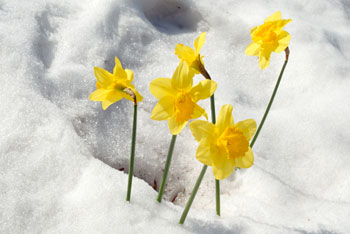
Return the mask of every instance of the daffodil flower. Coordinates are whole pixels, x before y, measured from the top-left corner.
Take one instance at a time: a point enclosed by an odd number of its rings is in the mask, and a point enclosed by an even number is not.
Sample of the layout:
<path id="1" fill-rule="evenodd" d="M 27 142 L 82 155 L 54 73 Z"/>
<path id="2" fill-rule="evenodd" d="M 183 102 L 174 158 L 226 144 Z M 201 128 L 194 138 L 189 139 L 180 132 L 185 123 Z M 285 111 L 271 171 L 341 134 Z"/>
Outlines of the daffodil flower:
<path id="1" fill-rule="evenodd" d="M 206 111 L 197 104 L 198 101 L 212 96 L 217 86 L 216 82 L 209 80 L 203 80 L 193 87 L 193 78 L 194 74 L 185 61 L 180 63 L 173 74 L 172 79 L 168 78 L 159 78 L 152 81 L 150 85 L 150 91 L 159 101 L 154 108 L 151 115 L 151 119 L 160 121 L 164 120 L 168 120 L 168 125 L 170 130 L 173 135 L 179 134 L 186 125 L 190 119 L 195 119 L 201 116 L 207 116 Z"/>
<path id="2" fill-rule="evenodd" d="M 277 11 L 266 19 L 265 18 L 264 24 L 252 28 L 250 32 L 253 42 L 246 47 L 245 52 L 248 55 L 255 56 L 259 56 L 259 65 L 261 69 L 265 69 L 269 66 L 270 56 L 272 52 L 279 53 L 283 51 L 288 47 L 291 37 L 289 33 L 283 30 L 283 27 L 293 20 L 287 18 L 286 20 L 281 18 L 281 12 Z"/>
<path id="3" fill-rule="evenodd" d="M 195 50 L 194 50 L 190 47 L 186 46 L 182 44 L 177 44 L 175 49 L 175 53 L 181 61 L 185 61 L 190 68 L 197 74 L 202 74 L 205 78 L 210 79 L 210 77 L 204 66 L 203 59 L 204 56 L 201 56 L 199 52 L 203 45 L 204 45 L 205 41 L 206 32 L 202 32 L 196 39 L 194 43 Z"/>
<path id="4" fill-rule="evenodd" d="M 131 70 L 127 69 L 124 70 L 118 58 L 115 56 L 115 66 L 112 74 L 102 68 L 98 67 L 94 67 L 94 72 L 97 80 L 96 84 L 97 88 L 89 97 L 90 100 L 95 101 L 101 101 L 103 110 L 105 110 L 112 104 L 124 98 L 131 101 L 136 102 L 141 102 L 143 98 L 135 88 L 135 86 L 131 84 L 133 80 L 133 73 Z"/>
<path id="5" fill-rule="evenodd" d="M 252 166 L 254 161 L 254 157 L 249 143 L 255 132 L 256 128 L 256 124 L 253 119 L 249 119 L 236 123 L 234 121 L 232 114 L 233 106 L 228 104 L 223 106 L 220 110 L 216 123 L 214 124 L 207 121 L 199 120 L 195 120 L 189 125 L 193 136 L 199 143 L 196 153 L 196 158 L 204 164 L 200 174 L 196 182 L 182 214 L 179 223 L 183 225 L 206 171 L 208 166 L 212 166 L 212 170 L 216 181 L 218 181 L 226 178 L 233 172 L 235 167 L 244 168 L 248 168 Z M 219 189 L 215 192 L 219 193 Z"/>
<path id="6" fill-rule="evenodd" d="M 235 167 L 243 168 L 247 168 L 251 167 L 254 161 L 253 153 L 249 144 L 250 139 L 253 137 L 256 129 L 256 123 L 253 119 L 249 119 L 236 123 L 234 121 L 232 114 L 233 106 L 228 104 L 223 106 L 220 111 L 215 125 L 207 121 L 199 120 L 193 121 L 189 126 L 194 137 L 199 144 L 196 154 L 196 159 L 208 166 L 212 166 L 212 169 L 214 176 L 217 180 L 221 180 L 229 176 L 233 171 Z"/>
<path id="7" fill-rule="evenodd" d="M 124 70 L 118 58 L 115 56 L 115 66 L 112 74 L 102 68 L 98 67 L 94 67 L 94 72 L 97 80 L 96 84 L 97 90 L 92 93 L 89 97 L 90 100 L 95 101 L 101 101 L 103 110 L 105 110 L 112 104 L 124 98 L 133 102 L 134 106 L 132 134 L 130 155 L 129 168 L 129 172 L 127 190 L 126 200 L 130 202 L 134 162 L 136 140 L 137 120 L 137 103 L 142 101 L 143 98 L 131 83 L 133 80 L 133 73 L 131 70 L 127 69 Z"/>

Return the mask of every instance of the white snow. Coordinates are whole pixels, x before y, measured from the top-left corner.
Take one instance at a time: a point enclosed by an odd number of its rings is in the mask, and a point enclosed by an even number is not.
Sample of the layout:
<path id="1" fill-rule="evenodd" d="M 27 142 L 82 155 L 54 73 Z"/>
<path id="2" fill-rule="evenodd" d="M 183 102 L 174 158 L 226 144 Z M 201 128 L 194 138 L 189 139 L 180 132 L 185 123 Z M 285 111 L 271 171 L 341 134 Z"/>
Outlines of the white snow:
<path id="1" fill-rule="evenodd" d="M 0 222 L 0 234 L 39 233 L 100 233 L 311 233 L 350 233 L 350 202 L 350 104 L 350 60 L 350 2 L 346 0 L 293 1 L 173 0 L 122 0 L 42 1 L 0 0 Z M 217 111 L 224 104 L 233 104 L 235 121 L 253 117 L 259 123 L 266 107 L 284 59 L 284 54 L 272 54 L 270 67 L 263 71 L 259 70 L 257 58 L 244 55 L 244 49 L 251 41 L 249 32 L 252 27 L 263 23 L 264 18 L 281 9 L 282 17 L 294 20 L 284 28 L 292 35 L 290 59 L 270 114 L 254 147 L 255 163 L 252 168 L 237 171 L 221 183 L 221 218 L 215 215 L 215 187 L 211 170 L 208 170 L 184 225 L 178 225 L 179 218 L 202 166 L 195 158 L 196 143 L 187 127 L 177 139 L 163 203 L 158 204 L 152 187 L 155 180 L 159 186 L 171 137 L 166 121 L 160 122 L 150 120 L 150 114 L 157 100 L 149 93 L 149 83 L 157 77 L 171 77 L 179 61 L 173 50 L 178 43 L 192 46 L 195 38 L 203 31 L 207 31 L 207 40 L 201 51 L 207 69 L 218 85 L 215 98 Z M 103 111 L 100 103 L 88 101 L 88 96 L 95 88 L 94 65 L 112 71 L 116 55 L 125 67 L 135 71 L 134 83 L 145 99 L 139 105 L 136 153 L 131 203 L 125 201 L 127 181 L 128 168 L 133 108 L 130 102 L 123 100 Z M 200 103 L 210 114 L 209 99 Z"/>

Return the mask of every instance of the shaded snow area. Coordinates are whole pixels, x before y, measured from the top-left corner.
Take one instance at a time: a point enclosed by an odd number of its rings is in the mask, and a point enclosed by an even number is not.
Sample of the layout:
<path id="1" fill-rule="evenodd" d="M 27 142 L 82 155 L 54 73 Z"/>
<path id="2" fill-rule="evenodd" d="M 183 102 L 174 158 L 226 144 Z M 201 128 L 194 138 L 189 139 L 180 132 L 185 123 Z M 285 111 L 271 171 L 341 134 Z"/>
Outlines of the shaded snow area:
<path id="1" fill-rule="evenodd" d="M 66 234 L 153 233 L 157 234 L 188 233 L 208 234 L 217 233 L 350 233 L 350 104 L 350 4 L 349 0 L 292 1 L 280 0 L 261 1 L 205 0 L 198 1 L 166 0 L 118 0 L 46 1 L 0 0 L 0 223 L 0 234 Z M 284 28 L 291 34 L 290 59 L 270 114 L 254 147 L 255 163 L 250 169 L 236 171 L 221 183 L 221 218 L 215 215 L 215 185 L 212 173 L 208 170 L 184 225 L 177 224 L 202 165 L 194 158 L 197 144 L 187 126 L 177 139 L 163 203 L 156 203 L 157 192 L 153 188 L 155 181 L 159 186 L 171 137 L 166 121 L 158 122 L 150 119 L 150 114 L 157 101 L 149 91 L 149 82 L 158 77 L 171 77 L 179 61 L 174 53 L 176 44 L 181 43 L 192 46 L 195 38 L 202 32 L 207 32 L 207 39 L 201 51 L 207 69 L 218 85 L 216 96 L 217 112 L 223 104 L 233 104 L 235 121 L 253 118 L 259 123 L 266 107 L 284 60 L 284 53 L 272 54 L 270 67 L 263 71 L 259 69 L 257 57 L 245 56 L 244 49 L 251 42 L 250 29 L 263 23 L 264 18 L 279 10 L 283 13 L 281 18 L 294 20 Z M 134 71 L 134 83 L 145 99 L 139 104 L 137 141 L 131 203 L 126 202 L 127 175 L 130 149 L 133 107 L 131 102 L 123 100 L 103 111 L 100 103 L 89 101 L 88 97 L 95 89 L 94 65 L 112 71 L 116 55 L 125 67 Z M 210 114 L 209 99 L 199 103 Z M 203 78 L 196 75 L 195 84 Z"/>

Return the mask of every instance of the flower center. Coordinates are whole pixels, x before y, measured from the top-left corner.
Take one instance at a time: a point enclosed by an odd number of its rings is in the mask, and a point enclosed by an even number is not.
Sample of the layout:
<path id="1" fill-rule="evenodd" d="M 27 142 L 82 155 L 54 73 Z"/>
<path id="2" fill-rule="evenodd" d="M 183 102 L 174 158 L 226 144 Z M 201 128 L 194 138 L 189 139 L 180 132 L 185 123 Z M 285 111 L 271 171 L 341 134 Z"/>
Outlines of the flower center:
<path id="1" fill-rule="evenodd" d="M 266 23 L 263 25 L 259 26 L 257 30 L 254 33 L 253 38 L 252 38 L 254 42 L 259 43 L 259 42 L 265 44 L 271 44 L 275 42 L 276 42 L 277 38 L 276 32 L 274 31 L 275 29 L 275 27 L 273 23 L 269 22 L 270 23 Z"/>
<path id="2" fill-rule="evenodd" d="M 217 142 L 217 146 L 221 149 L 227 152 L 228 156 L 228 159 L 232 159 L 246 155 L 245 154 L 249 148 L 249 143 L 246 138 L 241 131 L 237 128 L 230 126 L 224 130 L 224 131 L 218 139 Z"/>
<path id="3" fill-rule="evenodd" d="M 110 88 L 116 90 L 123 90 L 129 86 L 125 83 L 127 82 L 119 81 L 114 81 L 114 83 L 110 85 Z"/>
<path id="4" fill-rule="evenodd" d="M 187 93 L 183 91 L 182 91 L 177 94 L 175 101 L 174 109 L 175 113 L 175 118 L 177 123 L 180 123 L 189 120 L 194 111 L 195 105 L 190 95 Z"/>

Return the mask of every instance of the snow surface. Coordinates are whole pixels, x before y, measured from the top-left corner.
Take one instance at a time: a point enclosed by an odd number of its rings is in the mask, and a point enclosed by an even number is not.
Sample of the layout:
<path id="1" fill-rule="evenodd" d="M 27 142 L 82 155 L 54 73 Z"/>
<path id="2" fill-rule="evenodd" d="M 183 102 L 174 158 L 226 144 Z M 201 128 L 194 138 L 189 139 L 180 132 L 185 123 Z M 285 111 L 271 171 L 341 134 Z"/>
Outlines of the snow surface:
<path id="1" fill-rule="evenodd" d="M 350 233 L 350 201 L 350 106 L 348 102 L 350 98 L 350 4 L 349 0 L 289 1 L 257 1 L 210 0 L 194 1 L 170 0 L 118 0 L 46 1 L 0 0 L 0 78 L 0 234 L 35 233 L 92 233 L 205 233 Z M 157 100 L 151 95 L 148 88 L 151 80 L 160 77 L 170 77 L 179 62 L 174 52 L 176 44 L 192 45 L 195 38 L 203 31 L 207 32 L 207 40 L 202 50 L 206 67 L 213 79 L 218 82 L 216 97 L 217 110 L 224 104 L 233 104 L 235 120 L 253 118 L 259 122 L 267 104 L 284 59 L 284 53 L 272 55 L 270 67 L 261 72 L 256 57 L 246 56 L 244 50 L 251 40 L 249 32 L 252 27 L 261 24 L 265 18 L 280 9 L 284 18 L 294 19 L 285 29 L 292 35 L 290 60 L 268 119 L 254 147 L 255 163 L 252 168 L 237 171 L 221 183 L 222 217 L 215 216 L 214 183 L 212 173 L 208 170 L 185 224 L 181 226 L 177 222 L 202 166 L 195 158 L 196 143 L 187 127 L 178 137 L 164 198 L 175 203 L 164 201 L 158 205 L 155 192 L 152 187 L 155 181 L 159 185 L 171 137 L 166 121 L 160 122 L 150 120 L 150 114 Z M 88 96 L 95 88 L 94 65 L 112 71 L 115 56 L 119 57 L 124 67 L 133 70 L 135 75 L 134 83 L 145 98 L 139 106 L 136 157 L 131 203 L 125 202 L 127 178 L 128 167 L 132 120 L 132 103 L 123 100 L 103 111 L 100 103 L 88 101 Z M 200 104 L 209 111 L 209 99 Z"/>

